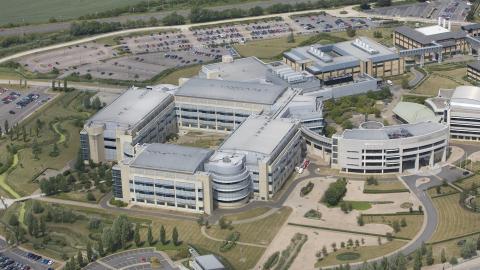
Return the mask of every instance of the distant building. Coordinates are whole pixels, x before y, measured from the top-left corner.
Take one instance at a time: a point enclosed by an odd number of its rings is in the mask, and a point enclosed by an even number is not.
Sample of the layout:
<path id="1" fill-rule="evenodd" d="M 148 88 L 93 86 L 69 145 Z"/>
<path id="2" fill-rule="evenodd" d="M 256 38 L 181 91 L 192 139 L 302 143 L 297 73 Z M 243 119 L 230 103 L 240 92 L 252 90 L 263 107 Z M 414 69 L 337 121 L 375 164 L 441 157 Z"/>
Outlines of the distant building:
<path id="1" fill-rule="evenodd" d="M 87 120 L 80 134 L 82 157 L 83 160 L 91 160 L 96 163 L 103 162 L 122 160 L 124 155 L 131 155 L 132 147 L 137 144 L 157 142 L 164 142 L 168 134 L 176 132 L 175 115 L 173 100 L 173 96 L 163 91 L 132 88 L 121 95 L 109 105 L 104 108 Z"/>
<path id="2" fill-rule="evenodd" d="M 289 65 L 296 71 L 306 71 L 320 79 L 324 83 L 330 83 L 336 80 L 353 80 L 349 77 L 354 77 L 364 73 L 374 77 L 384 77 L 398 75 L 404 73 L 404 61 L 395 51 L 380 44 L 366 37 L 359 37 L 352 41 L 348 41 L 327 45 L 317 45 L 295 48 L 283 54 L 284 62 Z"/>
<path id="3" fill-rule="evenodd" d="M 444 19 L 440 18 L 437 25 L 428 26 L 415 29 L 407 26 L 401 26 L 394 29 L 393 38 L 394 45 L 404 49 L 409 49 L 432 48 L 432 50 L 425 50 L 424 57 L 428 57 L 435 60 L 442 56 L 439 53 L 451 55 L 454 54 L 469 52 L 469 46 L 467 38 L 467 34 L 463 31 L 451 31 L 451 22 Z M 433 50 L 434 47 L 438 47 L 439 50 Z"/>
<path id="4" fill-rule="evenodd" d="M 480 82 L 480 61 L 478 61 L 471 63 L 467 64 L 467 77 L 472 80 L 476 82 Z"/>
<path id="5" fill-rule="evenodd" d="M 225 268 L 223 264 L 213 255 L 209 255 L 197 256 L 191 261 L 190 266 L 195 270 L 224 270 Z"/>
<path id="6" fill-rule="evenodd" d="M 472 36 L 476 37 L 480 35 L 480 23 L 475 23 L 473 24 L 465 25 L 461 26 L 461 29 L 465 31 L 465 33 L 471 36 Z"/>

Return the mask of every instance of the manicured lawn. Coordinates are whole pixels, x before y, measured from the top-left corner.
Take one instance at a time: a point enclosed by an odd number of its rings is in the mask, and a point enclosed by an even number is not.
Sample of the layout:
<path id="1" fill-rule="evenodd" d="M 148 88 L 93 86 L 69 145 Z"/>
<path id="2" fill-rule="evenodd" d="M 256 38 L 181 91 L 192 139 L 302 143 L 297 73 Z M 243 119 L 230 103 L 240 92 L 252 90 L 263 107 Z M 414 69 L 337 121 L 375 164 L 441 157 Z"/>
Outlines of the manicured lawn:
<path id="1" fill-rule="evenodd" d="M 400 215 L 390 216 L 386 215 L 384 216 L 364 215 L 364 221 L 367 225 L 369 223 L 386 224 L 392 226 L 393 222 L 396 221 L 400 223 L 403 217 L 405 219 L 407 226 L 405 227 L 401 227 L 401 230 L 397 233 L 394 234 L 394 236 L 408 238 L 413 239 L 418 232 L 421 228 L 423 223 L 423 215 Z"/>
<path id="2" fill-rule="evenodd" d="M 382 180 L 381 179 L 377 180 L 378 184 L 376 185 L 368 185 L 366 181 L 364 187 L 364 193 L 387 193 L 390 191 L 395 193 L 401 191 L 408 191 L 408 190 L 402 182 L 396 179 L 388 180 Z"/>
<path id="3" fill-rule="evenodd" d="M 447 258 L 447 260 L 452 256 L 459 258 L 461 255 L 460 250 L 461 252 L 461 245 L 458 245 L 461 243 L 466 240 L 470 238 L 476 239 L 480 236 L 478 234 L 467 237 L 465 237 L 452 240 L 439 243 L 433 245 L 433 251 L 435 262 L 436 263 L 440 263 L 440 258 L 442 250 L 443 249 L 445 249 L 445 253 Z"/>
<path id="4" fill-rule="evenodd" d="M 267 207 L 258 207 L 253 209 L 236 214 L 225 215 L 224 217 L 229 221 L 243 220 L 259 216 L 269 211 L 271 209 Z"/>
<path id="5" fill-rule="evenodd" d="M 458 86 L 460 84 L 448 78 L 443 77 L 435 74 L 432 74 L 432 75 L 416 88 L 413 92 L 413 93 L 426 95 L 432 96 L 436 96 L 438 94 L 438 90 L 441 88 L 449 89 L 453 89 Z"/>
<path id="6" fill-rule="evenodd" d="M 288 207 L 284 207 L 275 213 L 267 217 L 257 221 L 249 223 L 234 225 L 232 230 L 225 229 L 221 230 L 219 226 L 211 226 L 207 231 L 208 234 L 212 236 L 217 238 L 224 239 L 230 234 L 234 231 L 240 232 L 240 240 L 238 241 L 244 242 L 268 245 L 282 226 L 290 214 L 292 210 Z"/>
<path id="7" fill-rule="evenodd" d="M 462 180 L 456 181 L 454 184 L 458 186 L 463 189 L 469 189 L 471 188 L 473 183 L 475 183 L 479 188 L 480 184 L 480 175 L 476 174 L 468 178 L 466 178 Z"/>
<path id="8" fill-rule="evenodd" d="M 371 203 L 364 201 L 346 201 L 344 202 L 352 205 L 352 209 L 360 211 L 362 211 L 370 209 L 372 207 Z"/>
<path id="9" fill-rule="evenodd" d="M 72 191 L 65 193 L 60 193 L 56 195 L 52 196 L 53 197 L 61 199 L 77 201 L 81 202 L 94 203 L 92 204 L 99 202 L 101 199 L 105 194 L 101 193 L 98 189 L 94 189 L 90 192 L 94 195 L 96 199 L 95 201 L 91 201 L 87 200 L 87 192 L 83 191 Z"/>
<path id="10" fill-rule="evenodd" d="M 435 242 L 465 235 L 471 233 L 480 232 L 480 214 L 471 212 L 464 209 L 459 205 L 460 194 L 459 193 L 451 195 L 435 198 L 433 200 L 434 205 L 437 209 L 439 221 L 435 232 L 430 242 Z"/>
<path id="11" fill-rule="evenodd" d="M 380 257 L 396 250 L 397 250 L 407 243 L 406 242 L 400 241 L 395 240 L 381 245 L 382 246 L 363 246 L 356 248 L 344 249 L 340 249 L 335 252 L 328 254 L 328 256 L 317 262 L 315 265 L 316 268 L 320 267 L 324 267 L 332 265 L 351 263 L 356 262 L 361 262 L 373 258 Z M 347 260 L 339 260 L 337 257 L 339 254 L 341 259 L 348 259 L 347 256 L 343 256 L 340 254 L 344 254 L 347 252 L 353 252 L 361 255 L 357 259 Z"/>
<path id="12" fill-rule="evenodd" d="M 194 76 L 197 75 L 201 68 L 201 65 L 195 65 L 187 67 L 178 69 L 178 70 L 172 72 L 156 81 L 154 82 L 158 83 L 171 84 L 178 85 L 179 81 L 179 78 L 189 78 Z"/>
<path id="13" fill-rule="evenodd" d="M 436 188 L 431 188 L 427 190 L 428 195 L 432 197 L 442 196 L 443 195 L 456 193 L 459 191 L 450 186 L 440 186 L 440 193 L 438 193 Z"/>
<path id="14" fill-rule="evenodd" d="M 287 43 L 287 37 L 272 39 L 258 40 L 250 41 L 244 44 L 238 44 L 233 46 L 238 52 L 241 56 L 245 57 L 250 56 L 255 56 L 262 60 L 267 61 L 277 60 L 281 59 L 281 54 L 286 51 L 292 48 L 299 47 L 300 43 L 308 39 L 309 36 L 295 36 L 295 42 L 291 43 Z"/>
<path id="15" fill-rule="evenodd" d="M 178 139 L 171 143 L 178 145 L 190 146 L 194 147 L 207 148 L 217 148 L 223 141 L 227 135 L 225 134 L 210 132 L 195 132 L 191 131 L 181 136 Z"/>

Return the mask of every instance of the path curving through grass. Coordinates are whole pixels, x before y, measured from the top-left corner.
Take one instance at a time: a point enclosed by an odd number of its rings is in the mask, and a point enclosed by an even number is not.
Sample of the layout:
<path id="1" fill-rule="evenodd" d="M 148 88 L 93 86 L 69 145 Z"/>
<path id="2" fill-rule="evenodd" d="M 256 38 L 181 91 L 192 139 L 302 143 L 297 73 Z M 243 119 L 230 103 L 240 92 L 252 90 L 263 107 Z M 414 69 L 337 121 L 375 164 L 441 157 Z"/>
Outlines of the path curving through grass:
<path id="1" fill-rule="evenodd" d="M 13 156 L 13 162 L 9 169 L 4 172 L 4 173 L 0 175 L 0 188 L 1 188 L 7 192 L 16 199 L 20 198 L 21 196 L 10 187 L 6 181 L 6 179 L 11 169 L 16 167 L 18 163 L 19 160 L 18 153 Z"/>
<path id="2" fill-rule="evenodd" d="M 59 129 L 59 127 L 60 121 L 53 123 L 53 128 L 56 133 L 60 136 L 58 141 L 56 142 L 59 144 L 61 144 L 65 142 L 66 141 L 66 137 Z"/>

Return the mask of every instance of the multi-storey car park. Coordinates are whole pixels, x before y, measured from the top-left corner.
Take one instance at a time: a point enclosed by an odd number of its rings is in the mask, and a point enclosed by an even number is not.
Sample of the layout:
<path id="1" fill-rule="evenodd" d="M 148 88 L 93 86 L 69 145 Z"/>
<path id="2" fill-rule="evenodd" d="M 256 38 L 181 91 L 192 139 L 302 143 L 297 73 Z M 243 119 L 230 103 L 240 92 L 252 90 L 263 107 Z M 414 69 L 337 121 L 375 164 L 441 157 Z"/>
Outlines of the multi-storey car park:
<path id="1" fill-rule="evenodd" d="M 458 98 L 473 90 L 463 91 L 457 88 L 456 95 L 429 100 L 433 105 L 442 103 L 438 99 L 442 98 L 446 108 L 434 108 L 430 114 L 429 108 L 405 103 L 396 107 L 394 111 L 404 124 L 387 126 L 374 122 L 366 122 L 357 129 L 348 129 L 330 138 L 324 136 L 323 100 L 379 90 L 379 80 L 362 72 L 355 75 L 336 74 L 335 78 L 325 79 L 319 78 L 306 70 L 298 70 L 283 61 L 265 63 L 254 57 L 238 59 L 224 57 L 222 62 L 203 66 L 198 75 L 192 78 L 179 80 L 179 86 L 158 86 L 151 90 L 133 89 L 126 92 L 130 104 L 141 104 L 142 95 L 132 95 L 129 91 L 146 92 L 162 92 L 164 97 L 157 100 L 158 106 L 151 105 L 149 110 L 158 109 L 172 122 L 153 117 L 154 127 L 169 124 L 169 132 L 194 129 L 229 134 L 217 150 L 211 151 L 161 144 L 168 133 L 152 137 L 123 128 L 115 135 L 116 147 L 123 149 L 115 152 L 118 164 L 113 170 L 115 197 L 129 203 L 185 211 L 210 213 L 216 208 L 239 207 L 252 199 L 269 200 L 280 190 L 296 166 L 301 163 L 306 154 L 317 156 L 330 163 L 331 167 L 349 173 L 398 173 L 426 166 L 433 166 L 445 160 L 450 137 L 455 138 L 453 119 L 460 109 L 450 104 L 450 99 L 470 103 L 475 99 Z M 82 134 L 82 145 L 86 146 L 84 159 L 92 158 L 92 153 L 104 153 L 106 135 L 94 137 L 87 131 L 96 121 L 106 117 L 95 116 L 88 121 Z M 112 118 L 110 125 L 123 127 L 120 120 L 129 119 L 135 110 L 120 109 L 117 101 L 102 110 L 99 115 L 117 115 L 121 112 L 123 117 Z M 129 124 L 132 130 L 145 130 L 140 124 L 151 127 L 145 116 L 138 116 Z M 366 41 L 359 45 L 365 50 L 377 50 Z M 390 58 L 403 63 L 403 58 L 397 54 Z M 171 160 L 181 160 L 183 164 L 170 164 Z M 121 134 L 129 134 L 130 140 L 122 139 Z M 356 47 L 358 40 L 349 42 L 350 46 Z M 145 107 L 141 115 L 150 115 Z M 166 157 L 170 162 L 159 162 Z M 118 100 L 126 100 L 123 94 Z M 111 160 L 116 157 L 110 153 Z M 107 126 L 102 121 L 100 126 Z"/>

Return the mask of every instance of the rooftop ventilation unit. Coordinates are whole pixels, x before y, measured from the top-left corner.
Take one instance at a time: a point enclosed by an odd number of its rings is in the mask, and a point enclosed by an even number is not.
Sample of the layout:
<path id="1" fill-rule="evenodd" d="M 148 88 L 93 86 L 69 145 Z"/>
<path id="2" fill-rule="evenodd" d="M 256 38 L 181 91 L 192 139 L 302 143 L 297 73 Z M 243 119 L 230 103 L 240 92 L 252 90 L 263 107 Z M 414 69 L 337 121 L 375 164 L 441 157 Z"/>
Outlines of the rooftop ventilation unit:
<path id="1" fill-rule="evenodd" d="M 375 54 L 379 53 L 378 51 L 371 47 L 368 43 L 364 41 L 359 38 L 356 38 L 352 44 L 354 46 L 370 54 Z"/>
<path id="2" fill-rule="evenodd" d="M 331 57 L 320 50 L 322 49 L 317 48 L 314 46 L 310 46 L 310 49 L 309 47 L 308 52 L 317 58 L 324 62 L 328 63 L 333 61 L 332 57 Z"/>

